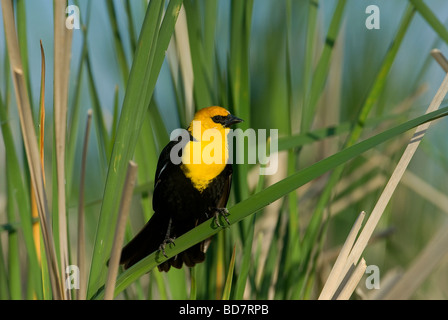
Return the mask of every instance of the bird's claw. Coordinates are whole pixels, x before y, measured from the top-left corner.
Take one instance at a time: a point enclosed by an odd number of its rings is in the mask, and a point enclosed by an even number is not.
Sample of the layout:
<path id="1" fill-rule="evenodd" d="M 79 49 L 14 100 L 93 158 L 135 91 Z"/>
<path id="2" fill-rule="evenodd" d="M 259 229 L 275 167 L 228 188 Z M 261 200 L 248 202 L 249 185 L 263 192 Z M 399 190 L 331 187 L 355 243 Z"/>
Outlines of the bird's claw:
<path id="1" fill-rule="evenodd" d="M 222 227 L 221 226 L 219 222 L 219 216 L 223 216 L 229 227 L 230 224 L 230 221 L 228 220 L 227 215 L 229 215 L 229 212 L 227 208 L 214 208 L 214 216 L 215 222 L 218 227 Z"/>
<path id="2" fill-rule="evenodd" d="M 174 243 L 175 238 L 174 238 L 166 237 L 162 243 L 161 243 L 159 247 L 159 251 L 161 251 L 165 258 L 169 258 L 168 257 L 165 251 L 165 248 L 167 244 L 171 244 L 175 246 L 175 241 Z"/>

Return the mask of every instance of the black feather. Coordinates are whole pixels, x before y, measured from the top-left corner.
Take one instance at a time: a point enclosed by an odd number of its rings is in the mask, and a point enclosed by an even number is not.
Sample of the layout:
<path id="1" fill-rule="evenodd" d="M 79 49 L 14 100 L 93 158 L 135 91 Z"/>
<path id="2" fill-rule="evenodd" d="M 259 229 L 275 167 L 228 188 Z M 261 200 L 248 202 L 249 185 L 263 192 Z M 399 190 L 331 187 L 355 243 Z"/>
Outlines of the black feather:
<path id="1" fill-rule="evenodd" d="M 212 180 L 201 193 L 194 187 L 190 179 L 185 176 L 179 164 L 173 164 L 170 158 L 171 149 L 179 143 L 187 143 L 181 139 L 177 139 L 169 143 L 160 154 L 155 175 L 155 185 L 153 197 L 153 206 L 154 214 L 139 233 L 123 248 L 120 261 L 127 269 L 153 252 L 158 250 L 168 234 L 170 238 L 177 238 L 213 216 L 213 208 L 225 208 L 229 197 L 232 173 L 232 166 L 228 163 L 222 172 Z M 181 268 L 183 264 L 190 267 L 205 260 L 205 240 L 169 259 L 158 266 L 160 271 L 169 271 L 170 267 Z"/>

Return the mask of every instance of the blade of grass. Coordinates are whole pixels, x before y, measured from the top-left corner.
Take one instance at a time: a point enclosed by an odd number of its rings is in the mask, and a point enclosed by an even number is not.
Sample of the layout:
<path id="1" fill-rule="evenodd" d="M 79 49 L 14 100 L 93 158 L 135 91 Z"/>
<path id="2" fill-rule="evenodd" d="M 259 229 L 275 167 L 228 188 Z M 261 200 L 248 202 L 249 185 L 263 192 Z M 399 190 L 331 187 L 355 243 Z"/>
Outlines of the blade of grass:
<path id="1" fill-rule="evenodd" d="M 95 84 L 91 62 L 89 53 L 87 53 L 86 60 L 87 76 L 88 74 L 89 91 L 91 96 L 93 108 L 93 112 L 95 124 L 96 134 L 98 142 L 97 143 L 99 150 L 102 170 L 100 175 L 105 176 L 112 150 L 111 145 L 109 141 L 109 136 L 107 131 L 100 100 L 99 100 L 97 88 Z"/>
<path id="2" fill-rule="evenodd" d="M 27 21 L 26 12 L 26 6 L 24 0 L 18 0 L 16 4 L 17 22 L 17 32 L 19 41 L 19 45 L 22 63 L 24 75 L 26 80 L 27 87 L 30 99 L 31 110 L 34 110 L 33 106 L 33 102 L 31 86 L 31 79 L 29 70 L 28 51 Z"/>
<path id="3" fill-rule="evenodd" d="M 186 11 L 184 6 L 182 6 L 175 27 L 174 34 L 168 49 L 168 61 L 170 65 L 171 77 L 175 91 L 176 102 L 180 123 L 182 127 L 188 126 L 194 115 L 194 77 L 191 53 Z"/>
<path id="4" fill-rule="evenodd" d="M 49 264 L 50 276 L 54 298 L 61 299 L 63 295 L 55 253 L 52 232 L 47 220 L 48 214 L 48 205 L 43 182 L 43 176 L 40 164 L 40 157 L 33 122 L 26 85 L 22 70 L 22 66 L 16 30 L 15 29 L 13 7 L 11 1 L 7 0 L 2 0 L 2 4 L 3 18 L 8 46 L 8 53 L 11 65 L 13 76 L 13 82 L 16 94 L 17 105 L 19 112 L 20 123 L 32 182 L 36 195 L 38 209 L 46 251 L 49 256 Z"/>
<path id="5" fill-rule="evenodd" d="M 419 145 L 423 137 L 430 126 L 431 122 L 427 122 L 418 126 L 416 130 L 393 173 L 374 208 L 350 254 L 349 260 L 355 263 L 358 261 L 380 218 L 394 191 Z M 448 92 L 448 74 L 447 74 L 428 108 L 426 114 L 438 109 L 442 101 Z"/>
<path id="6" fill-rule="evenodd" d="M 162 15 L 163 1 L 155 0 L 150 2 L 147 11 L 140 35 L 138 48 L 135 55 L 124 100 L 108 172 L 103 201 L 100 214 L 95 242 L 87 297 L 93 295 L 104 282 L 104 273 L 105 263 L 111 250 L 112 236 L 109 231 L 115 224 L 117 216 L 117 192 L 122 189 L 127 162 L 132 158 L 143 121 L 143 116 L 151 100 L 157 78 L 164 59 L 164 55 L 170 40 L 181 4 L 183 0 L 170 0 L 160 27 L 157 22 L 161 20 Z"/>
<path id="7" fill-rule="evenodd" d="M 241 266 L 240 266 L 235 289 L 235 300 L 242 300 L 246 286 L 248 276 L 251 263 L 252 253 L 252 249 L 254 233 L 255 229 L 256 215 L 253 215 L 250 219 L 250 223 L 248 223 L 249 230 L 246 231 L 247 237 L 246 241 L 244 242 L 243 253 L 243 258 L 241 262 Z"/>
<path id="8" fill-rule="evenodd" d="M 216 30 L 216 26 L 218 18 L 218 0 L 211 0 L 209 1 L 205 1 L 204 6 L 204 11 L 203 18 L 204 16 L 203 39 L 204 65 L 205 69 L 205 75 L 209 82 L 212 84 L 214 68 L 215 54 Z M 216 99 L 216 93 L 213 97 Z"/>
<path id="9" fill-rule="evenodd" d="M 44 238 L 45 250 L 49 255 L 49 261 L 50 278 L 52 289 L 53 298 L 57 300 L 62 299 L 62 286 L 58 272 L 57 259 L 53 241 L 53 237 L 51 227 L 49 224 L 48 217 L 49 213 L 48 206 L 43 179 L 43 174 L 40 165 L 39 153 L 37 147 L 37 141 L 33 129 L 26 129 L 23 136 L 30 135 L 24 139 L 27 152 L 28 165 L 30 169 L 32 179 L 31 180 L 35 193 L 42 232 Z M 19 94 L 26 94 L 23 75 L 19 69 L 15 69 L 14 72 L 16 89 Z M 29 128 L 33 128 L 32 123 L 31 114 L 25 109 L 19 109 L 20 113 L 24 112 L 21 118 L 21 127 L 26 126 Z M 22 96 L 20 96 L 21 100 L 18 106 L 27 100 Z"/>
<path id="10" fill-rule="evenodd" d="M 242 300 L 244 295 L 245 290 L 249 272 L 251 263 L 252 253 L 252 249 L 254 237 L 256 221 L 256 215 L 253 215 L 250 219 L 250 221 L 247 225 L 249 229 L 245 233 L 247 237 L 244 242 L 243 254 L 243 258 L 239 269 L 234 296 L 235 300 Z M 259 192 L 263 189 L 265 181 L 266 175 L 259 175 L 255 193 Z M 270 140 L 269 138 L 268 145 L 269 145 Z M 264 163 L 266 161 L 261 161 Z"/>
<path id="11" fill-rule="evenodd" d="M 288 270 L 291 265 L 299 259 L 300 252 L 299 243 L 300 245 L 298 215 L 299 213 L 297 192 L 294 191 L 287 195 L 288 205 L 288 225 L 287 236 L 282 253 L 286 251 L 287 255 L 281 256 L 279 266 L 283 270 Z M 287 86 L 288 111 L 288 115 L 287 128 L 287 135 L 291 137 L 293 130 L 293 107 L 294 109 L 292 77 L 290 45 L 292 30 L 292 2 L 287 0 L 286 7 L 286 57 L 285 70 Z M 309 77 L 312 63 L 313 42 L 315 35 L 317 4 L 311 3 L 309 5 L 308 27 L 306 43 L 305 64 L 311 63 L 304 66 L 304 83 L 305 89 L 303 94 L 305 103 L 302 107 L 302 116 L 306 116 L 305 111 L 307 107 Z M 296 171 L 298 153 L 294 152 L 296 150 L 290 149 L 287 156 L 287 174 L 290 175 Z M 287 273 L 279 272 L 278 275 L 277 284 L 282 285 L 282 281 L 286 286 Z M 285 292 L 288 290 L 281 290 Z M 302 121 L 305 119 L 302 117 Z"/>
<path id="12" fill-rule="evenodd" d="M 39 222 L 38 215 L 37 205 L 32 184 L 31 185 L 31 201 L 33 225 L 33 236 L 37 254 L 38 261 L 42 269 L 41 273 L 42 277 L 43 295 L 44 299 L 48 299 L 52 296 L 50 290 L 51 286 L 49 282 L 47 263 L 46 257 L 41 248 L 42 238 Z M 45 172 L 44 152 L 45 124 L 45 78 L 46 74 L 45 55 L 42 41 L 40 41 L 41 55 L 41 82 L 39 102 L 39 121 L 37 126 L 39 139 L 40 162 L 42 170 L 44 187 L 46 185 Z M 36 297 L 35 292 L 32 297 Z"/>
<path id="13" fill-rule="evenodd" d="M 157 107 L 154 103 L 154 98 L 151 102 L 150 109 L 146 112 L 140 135 L 136 147 L 134 156 L 135 162 L 139 164 L 139 167 L 137 180 L 140 186 L 144 187 L 139 191 L 137 186 L 134 190 L 134 195 L 136 192 L 139 196 L 143 212 L 144 221 L 147 221 L 152 215 L 152 188 L 157 162 L 157 154 L 159 154 L 159 150 L 157 148 L 156 138 L 153 132 L 154 127 L 157 126 L 157 119 L 153 125 L 151 114 L 153 111 L 157 111 Z M 159 292 L 163 292 L 165 291 L 163 280 L 160 273 L 155 273 L 156 283 Z M 129 242 L 135 234 L 129 225 L 126 236 Z M 163 124 L 162 118 L 158 120 L 161 122 L 158 124 Z M 162 293 L 160 299 L 164 299 Z M 151 284 L 148 289 L 151 290 Z M 139 282 L 138 285 L 142 285 Z"/>
<path id="14" fill-rule="evenodd" d="M 339 166 L 382 143 L 396 136 L 420 125 L 448 115 L 448 107 L 429 113 L 406 122 L 383 132 L 350 147 L 297 172 L 294 174 L 271 186 L 238 203 L 229 209 L 230 214 L 228 218 L 231 225 L 240 221 L 290 192 L 323 174 Z M 159 252 L 153 253 L 119 275 L 115 293 L 116 295 L 136 279 L 167 259 L 185 250 L 196 243 L 206 239 L 219 232 L 222 228 L 216 228 L 212 218 L 177 239 L 175 247 L 167 248 L 166 251 L 168 258 L 162 256 Z M 94 298 L 98 299 L 102 297 L 104 293 L 103 289 L 99 289 Z"/>
<path id="15" fill-rule="evenodd" d="M 196 300 L 197 294 L 197 275 L 196 268 L 192 267 L 194 268 L 190 268 L 191 287 L 190 291 L 190 295 L 189 299 L 192 300 Z"/>
<path id="16" fill-rule="evenodd" d="M 335 42 L 338 35 L 346 3 L 346 0 L 339 0 L 332 17 L 326 38 L 324 48 L 312 77 L 312 82 L 311 82 L 309 95 L 307 95 L 308 99 L 303 108 L 303 112 L 301 130 L 303 132 L 307 132 L 311 128 L 317 102 L 320 96 L 327 78 L 329 70 L 330 62 Z M 312 8 L 315 5 L 313 1 L 310 5 L 311 15 L 311 23 L 313 23 L 314 15 L 316 14 Z M 307 39 L 308 46 L 310 43 L 312 39 Z M 314 32 L 312 27 L 309 33 Z M 306 60 L 311 60 L 308 56 Z M 310 34 L 311 38 L 314 35 Z M 308 47 L 307 50 L 311 50 Z M 310 63 L 310 61 L 305 62 Z"/>
<path id="17" fill-rule="evenodd" d="M 214 283 L 215 291 L 214 296 L 216 300 L 221 300 L 223 290 L 225 283 L 225 232 L 217 234 L 215 245 L 215 256 L 216 261 L 215 263 L 216 267 L 214 269 L 213 267 L 215 284 Z"/>
<path id="18" fill-rule="evenodd" d="M 61 268 L 64 274 L 69 264 L 68 247 L 68 238 L 66 204 L 66 180 L 65 167 L 66 145 L 67 116 L 68 88 L 72 37 L 72 29 L 66 28 L 65 23 L 66 13 L 65 15 L 66 5 L 65 1 L 54 1 L 54 88 L 54 126 L 56 153 L 57 190 L 58 196 L 58 227 L 55 233 L 59 235 L 59 255 Z M 70 299 L 70 291 L 67 291 L 67 296 L 64 290 L 62 294 L 62 299 Z"/>
<path id="19" fill-rule="evenodd" d="M 274 232 L 272 234 L 265 260 L 260 262 L 264 263 L 262 267 L 258 269 L 256 275 L 260 277 L 259 284 L 257 290 L 257 299 L 270 299 L 270 290 L 275 280 L 275 273 L 278 259 L 279 251 L 279 238 L 281 233 L 280 231 L 281 229 L 282 215 L 278 214 L 277 220 Z M 266 241 L 263 238 L 262 241 Z"/>
<path id="20" fill-rule="evenodd" d="M 9 295 L 11 300 L 19 300 L 23 299 L 22 294 L 21 273 L 20 266 L 18 230 L 13 228 L 8 231 L 8 263 L 9 279 L 8 283 L 9 287 Z M 14 185 L 12 181 L 14 178 L 13 174 L 11 170 L 11 166 L 8 162 L 12 160 L 7 155 L 6 160 L 6 164 L 5 168 L 6 172 L 7 194 L 7 219 L 11 224 L 16 220 L 15 216 L 14 195 Z"/>
<path id="21" fill-rule="evenodd" d="M 155 280 L 159 289 L 158 294 L 159 292 L 159 296 L 158 299 L 163 300 L 168 300 L 168 295 L 166 290 L 166 286 L 163 278 L 161 272 L 156 271 L 151 274 L 151 277 L 154 277 Z"/>
<path id="22" fill-rule="evenodd" d="M 129 69 L 127 61 L 123 44 L 124 43 L 118 28 L 117 17 L 114 5 L 114 1 L 106 0 L 105 1 L 109 18 L 110 26 L 112 30 L 112 33 L 114 37 L 115 50 L 117 57 L 117 61 L 120 68 L 121 73 L 124 86 L 125 88 L 127 85 L 129 74 Z"/>
<path id="23" fill-rule="evenodd" d="M 76 157 L 75 155 L 77 144 L 78 133 L 80 120 L 80 101 L 81 99 L 84 67 L 88 52 L 87 40 L 87 32 L 89 25 L 91 15 L 88 14 L 84 25 L 81 14 L 80 19 L 81 27 L 83 38 L 80 53 L 80 59 L 79 66 L 76 68 L 78 72 L 75 79 L 75 87 L 73 92 L 73 96 L 70 107 L 70 115 L 68 121 L 68 130 L 67 153 L 66 159 L 67 163 L 66 167 L 67 169 L 66 177 L 67 181 L 68 195 L 72 195 L 72 179 L 74 172 L 74 165 Z M 91 12 L 91 1 L 89 1 L 87 5 L 87 12 Z M 79 7 L 78 0 L 74 3 Z"/>
<path id="24" fill-rule="evenodd" d="M 123 172 L 121 176 L 116 174 L 118 169 L 122 172 L 124 163 L 120 161 L 124 152 L 129 153 L 130 151 L 123 147 L 128 146 L 120 141 L 132 139 L 132 129 L 136 122 L 135 114 L 128 110 L 143 103 L 137 94 L 137 85 L 140 91 L 142 83 L 145 79 L 143 73 L 137 73 L 137 64 L 139 71 L 149 68 L 151 58 L 145 54 L 151 51 L 157 40 L 157 28 L 160 23 L 163 8 L 162 1 L 152 1 L 147 8 L 146 14 L 134 59 L 128 85 L 116 134 L 110 163 L 109 164 L 108 176 L 105 188 L 99 222 L 96 235 L 94 250 L 91 266 L 87 297 L 91 295 L 93 290 L 102 284 L 105 279 L 103 270 L 109 251 L 109 245 L 105 248 L 105 237 L 112 241 L 111 237 L 108 237 L 108 230 L 113 227 L 110 212 L 114 208 L 118 207 L 118 202 L 109 208 L 108 211 L 103 211 L 105 207 L 110 206 L 109 202 L 115 202 L 118 196 L 115 192 L 120 184 L 124 182 Z M 114 161 L 118 161 L 121 166 L 117 168 Z M 144 107 L 140 105 L 140 110 Z M 128 118 L 132 116 L 132 121 Z M 138 81 L 134 80 L 139 77 Z"/>
<path id="25" fill-rule="evenodd" d="M 304 63 L 303 70 L 303 83 L 304 87 L 303 92 L 303 97 L 302 118 L 305 122 L 305 106 L 307 106 L 310 92 L 310 86 L 312 82 L 312 67 L 314 66 L 315 48 L 316 35 L 317 17 L 319 5 L 319 0 L 309 0 L 308 3 L 307 28 L 306 38 L 305 53 Z"/>
<path id="26" fill-rule="evenodd" d="M 123 243 L 126 221 L 130 210 L 133 192 L 137 175 L 137 166 L 134 162 L 130 161 L 128 167 L 121 200 L 119 214 L 116 226 L 110 261 L 108 267 L 109 267 L 108 274 L 105 286 L 105 300 L 112 300 L 114 295 L 114 289 L 118 272 L 121 249 Z"/>
<path id="27" fill-rule="evenodd" d="M 170 273 L 164 274 L 161 273 L 162 278 L 166 276 L 168 281 L 166 286 L 169 291 L 170 295 L 169 294 L 170 299 L 175 300 L 185 300 L 189 298 L 187 286 L 187 273 L 188 273 L 186 269 L 175 269 L 168 272 Z"/>
<path id="28" fill-rule="evenodd" d="M 15 147 L 12 133 L 5 107 L 2 103 L 2 99 L 0 94 L 0 116 L 1 130 L 6 152 L 5 152 L 7 167 L 7 173 L 6 173 L 8 188 L 7 186 L 8 194 L 12 196 L 11 190 L 15 190 L 14 194 L 14 198 L 20 218 L 20 227 L 22 228 L 29 261 L 29 266 L 33 273 L 30 282 L 35 289 L 36 295 L 38 298 L 42 298 L 42 290 L 39 264 L 37 256 L 36 249 L 32 235 L 32 222 L 29 213 L 31 212 L 30 205 L 30 200 L 28 191 L 23 182 L 20 165 Z M 8 202 L 8 215 L 11 209 L 12 203 Z M 11 221 L 8 219 L 10 223 L 16 220 Z"/>
<path id="29" fill-rule="evenodd" d="M 229 85 L 230 97 L 231 109 L 233 113 L 245 121 L 238 125 L 241 129 L 245 130 L 251 127 L 250 106 L 250 78 L 249 74 L 250 56 L 250 41 L 252 20 L 253 0 L 242 1 L 232 0 L 230 10 L 231 10 L 230 21 L 230 49 L 227 70 Z M 246 162 L 234 168 L 234 193 L 236 202 L 246 199 L 249 195 L 249 189 L 247 179 L 249 169 L 247 163 Z M 250 230 L 248 225 L 249 221 L 245 221 L 239 225 L 242 241 L 245 242 L 247 238 L 246 231 Z M 235 153 L 243 155 L 246 160 L 247 151 L 242 144 L 236 146 Z"/>
<path id="30" fill-rule="evenodd" d="M 46 72 L 44 47 L 43 49 L 42 41 L 40 41 L 41 53 L 41 88 L 40 92 L 39 113 L 39 120 L 38 124 L 39 132 L 39 139 L 40 161 L 42 169 L 43 175 L 43 181 L 45 186 L 44 146 L 45 128 L 45 78 Z M 41 251 L 40 244 L 41 240 L 40 227 L 38 221 L 38 216 L 37 207 L 34 196 L 34 192 L 33 189 L 31 194 L 32 208 L 32 217 L 35 222 L 33 222 L 33 235 L 37 254 L 39 263 L 41 263 Z"/>
<path id="31" fill-rule="evenodd" d="M 135 31 L 133 14 L 132 13 L 131 1 L 130 0 L 126 0 L 125 2 L 127 18 L 128 20 L 128 28 L 132 53 L 135 53 L 137 42 L 137 37 Z M 129 74 L 129 69 L 127 74 L 128 76 Z"/>
<path id="32" fill-rule="evenodd" d="M 287 85 L 288 111 L 288 119 L 293 120 L 293 115 L 294 102 L 293 99 L 293 90 L 291 69 L 290 36 L 292 33 L 292 2 L 289 0 L 286 4 L 286 57 L 285 70 Z M 293 192 L 288 195 L 289 217 L 290 238 L 289 241 L 290 244 L 299 244 L 298 233 L 298 208 L 297 193 Z M 287 169 L 288 175 L 292 174 L 296 169 L 296 156 L 292 149 L 288 151 L 288 167 Z M 293 126 L 292 121 L 287 121 L 288 127 L 288 135 L 291 136 Z M 298 250 L 294 250 L 293 252 L 298 252 Z"/>
<path id="33" fill-rule="evenodd" d="M 6 267 L 5 256 L 3 250 L 0 249 L 0 299 L 4 300 L 8 300 L 9 298 L 9 288 L 8 273 Z M 1 237 L 0 238 L 0 248 L 3 248 Z M 0 226 L 0 232 L 2 228 Z"/>
<path id="34" fill-rule="evenodd" d="M 77 300 L 86 300 L 87 279 L 86 274 L 87 274 L 85 254 L 85 218 L 84 207 L 85 203 L 84 199 L 85 195 L 85 175 L 87 163 L 87 158 L 88 144 L 90 132 L 92 113 L 91 108 L 88 112 L 83 147 L 81 165 L 79 198 L 78 207 L 78 228 L 77 259 L 77 263 L 79 270 L 80 279 L 79 280 L 80 285 L 77 291 Z"/>
<path id="35" fill-rule="evenodd" d="M 409 163 L 418 147 L 420 142 L 431 123 L 430 122 L 421 125 L 417 127 L 416 132 L 411 139 L 399 162 L 374 208 L 371 215 L 358 238 L 345 262 L 345 266 L 338 271 L 340 272 L 335 274 L 338 278 L 347 277 L 347 273 L 351 270 L 352 266 L 356 265 L 372 234 L 394 191 L 401 179 Z M 437 110 L 444 98 L 448 92 L 448 74 L 446 76 L 428 108 L 427 113 Z"/>
<path id="36" fill-rule="evenodd" d="M 232 282 L 234 269 L 235 264 L 236 246 L 234 246 L 232 255 L 230 263 L 228 270 L 225 284 L 222 295 L 222 300 L 229 300 L 232 286 Z"/>
<path id="37" fill-rule="evenodd" d="M 8 111 L 10 104 L 10 99 L 11 96 L 10 91 L 10 85 L 11 87 L 10 80 L 10 72 L 9 74 L 10 67 L 10 63 L 7 50 L 7 47 L 5 47 L 4 58 L 4 64 L 3 62 L 4 68 L 4 72 L 3 76 L 4 86 L 5 97 L 4 102 L 4 106 Z"/>
<path id="38" fill-rule="evenodd" d="M 282 151 L 294 148 L 299 148 L 304 146 L 308 144 L 314 143 L 320 141 L 324 139 L 342 135 L 346 133 L 349 133 L 351 128 L 353 127 L 353 123 L 349 121 L 333 126 L 322 128 L 316 129 L 309 132 L 281 137 L 279 137 L 278 142 L 278 151 Z M 386 121 L 399 120 L 404 114 L 397 114 L 395 115 L 389 115 L 381 116 L 373 118 L 366 120 L 365 128 L 372 128 L 376 127 L 380 124 L 382 124 Z"/>
<path id="39" fill-rule="evenodd" d="M 244 1 L 232 0 L 231 5 L 231 38 L 229 64 L 229 77 L 231 80 L 231 93 L 233 100 L 233 112 L 246 121 L 242 125 L 243 129 L 250 127 L 250 105 L 249 88 L 249 49 L 251 25 L 251 18 L 253 6 L 253 0 Z"/>
<path id="40" fill-rule="evenodd" d="M 168 132 L 161 115 L 159 111 L 159 108 L 154 98 L 150 104 L 149 111 L 148 109 L 150 124 L 150 128 L 154 131 L 153 135 L 155 140 L 156 146 L 157 154 L 159 154 L 170 140 Z M 157 163 L 157 155 L 153 155 L 156 159 L 156 161 L 153 163 L 155 167 Z M 155 173 L 155 168 L 152 174 L 151 179 L 152 180 Z"/>
<path id="41" fill-rule="evenodd" d="M 194 98 L 197 109 L 213 105 L 216 99 L 213 99 L 212 88 L 210 83 L 206 76 L 205 55 L 203 45 L 203 37 L 201 25 L 201 14 L 199 9 L 200 3 L 194 0 L 185 0 L 184 3 L 188 24 L 188 36 L 191 53 L 191 61 L 193 69 L 194 79 Z"/>
<path id="42" fill-rule="evenodd" d="M 399 28 L 385 57 L 373 84 L 361 110 L 357 119 L 357 123 L 351 131 L 345 143 L 345 148 L 354 145 L 361 135 L 365 123 L 370 113 L 384 88 L 386 78 L 390 70 L 397 53 L 400 46 L 415 12 L 412 5 L 408 5 L 402 18 Z M 302 248 L 306 248 L 306 253 L 301 259 L 301 266 L 307 269 L 313 245 L 316 241 L 319 234 L 323 212 L 331 196 L 333 189 L 338 181 L 344 170 L 343 165 L 332 172 L 323 192 L 319 199 L 301 244 Z M 301 280 L 297 283 L 303 288 L 306 276 L 306 271 L 303 271 Z"/>
<path id="43" fill-rule="evenodd" d="M 139 139 L 135 151 L 135 161 L 139 163 L 138 180 L 139 185 L 146 185 L 146 187 L 140 191 L 141 195 L 141 202 L 143 210 L 143 215 L 146 221 L 152 216 L 152 191 L 150 191 L 153 187 L 153 183 L 157 162 L 157 156 L 160 152 L 157 148 L 156 138 L 153 132 L 153 128 L 149 110 L 146 114 Z"/>
<path id="44" fill-rule="evenodd" d="M 118 84 L 115 88 L 113 111 L 112 127 L 110 137 L 110 145 L 109 149 L 111 153 L 113 148 L 113 144 L 115 141 L 116 132 L 119 116 L 119 89 Z M 110 155 L 109 153 L 109 157 L 110 159 Z"/>
<path id="45" fill-rule="evenodd" d="M 425 4 L 423 0 L 409 0 L 415 8 L 431 27 L 445 42 L 446 43 L 448 43 L 448 31 L 429 7 Z"/>

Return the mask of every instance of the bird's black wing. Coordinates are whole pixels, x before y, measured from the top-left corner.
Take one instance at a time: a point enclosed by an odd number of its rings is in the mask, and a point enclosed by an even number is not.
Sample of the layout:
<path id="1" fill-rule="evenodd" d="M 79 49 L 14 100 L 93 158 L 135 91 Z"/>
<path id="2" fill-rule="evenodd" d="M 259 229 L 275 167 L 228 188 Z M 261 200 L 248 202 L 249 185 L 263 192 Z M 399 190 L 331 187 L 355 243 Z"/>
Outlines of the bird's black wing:
<path id="1" fill-rule="evenodd" d="M 225 178 L 222 195 L 221 196 L 217 204 L 217 208 L 225 208 L 227 204 L 230 193 L 231 185 L 232 181 L 233 169 L 231 164 L 227 164 L 225 168 L 221 174 L 224 174 Z"/>
<path id="2" fill-rule="evenodd" d="M 171 160 L 171 150 L 175 147 L 182 147 L 177 143 L 185 144 L 184 139 L 178 138 L 168 143 L 162 151 L 159 157 L 155 177 L 155 181 L 153 197 L 153 204 L 154 214 L 142 229 L 122 250 L 120 261 L 121 264 L 125 264 L 125 269 L 131 266 L 154 251 L 158 250 L 159 246 L 165 238 L 170 216 L 158 213 L 157 209 L 160 204 L 158 192 L 159 193 L 163 192 L 159 186 L 163 184 L 162 182 L 167 178 L 174 169 L 175 171 L 180 164 L 174 164 Z M 180 148 L 179 154 L 181 157 L 181 152 L 182 148 Z"/>
<path id="3" fill-rule="evenodd" d="M 161 191 L 159 187 L 162 183 L 174 170 L 178 170 L 180 165 L 180 160 L 182 155 L 182 151 L 187 143 L 192 139 L 191 134 L 189 139 L 181 138 L 184 136 L 179 136 L 167 144 L 162 151 L 159 157 L 155 175 L 153 197 L 153 208 L 154 212 L 158 212 L 158 206 L 157 199 L 163 199 L 163 197 L 159 197 L 158 193 Z M 176 157 L 176 150 L 179 162 L 172 163 L 176 159 L 171 159 L 172 156 Z M 173 150 L 173 156 L 171 154 Z"/>

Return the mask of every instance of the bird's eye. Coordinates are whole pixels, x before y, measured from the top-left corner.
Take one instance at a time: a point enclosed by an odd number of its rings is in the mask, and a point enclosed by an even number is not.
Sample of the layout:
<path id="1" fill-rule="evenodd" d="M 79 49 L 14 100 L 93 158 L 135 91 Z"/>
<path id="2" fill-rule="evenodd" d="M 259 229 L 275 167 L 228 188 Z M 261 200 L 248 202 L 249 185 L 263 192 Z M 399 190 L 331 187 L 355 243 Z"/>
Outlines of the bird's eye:
<path id="1" fill-rule="evenodd" d="M 212 116 L 212 120 L 216 123 L 221 123 L 221 124 L 225 121 L 225 117 L 220 115 L 218 115 L 213 117 Z"/>

